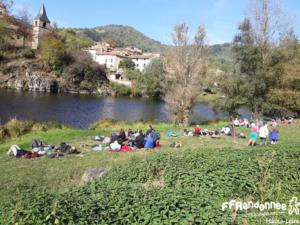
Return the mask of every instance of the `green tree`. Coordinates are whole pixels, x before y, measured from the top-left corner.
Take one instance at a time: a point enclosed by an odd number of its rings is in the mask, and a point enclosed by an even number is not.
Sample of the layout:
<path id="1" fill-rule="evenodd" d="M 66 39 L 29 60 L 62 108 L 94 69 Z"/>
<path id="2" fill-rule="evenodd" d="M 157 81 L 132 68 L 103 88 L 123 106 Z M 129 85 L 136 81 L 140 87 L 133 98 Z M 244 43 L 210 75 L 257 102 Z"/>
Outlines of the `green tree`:
<path id="1" fill-rule="evenodd" d="M 299 77 L 299 73 L 296 69 L 299 62 L 299 44 L 294 36 L 284 28 L 289 27 L 289 24 L 284 22 L 274 3 L 269 0 L 256 0 L 253 9 L 253 15 L 251 19 L 246 19 L 239 25 L 239 31 L 234 40 L 234 45 L 232 50 L 235 61 L 235 71 L 233 76 L 227 76 L 228 80 L 225 80 L 222 85 L 224 93 L 228 95 L 225 103 L 225 107 L 232 111 L 244 104 L 248 105 L 253 112 L 258 115 L 264 114 L 275 115 L 284 114 L 288 112 L 299 112 L 299 101 L 295 101 L 299 95 L 299 91 L 292 85 L 298 83 Z M 284 24 L 286 26 L 278 26 Z"/>
<path id="2" fill-rule="evenodd" d="M 128 59 L 123 59 L 125 60 L 120 61 L 119 66 L 119 68 L 131 70 L 134 70 L 135 68 L 135 64 L 132 60 Z"/>
<path id="3" fill-rule="evenodd" d="M 55 30 L 52 30 L 52 31 L 42 38 L 41 46 L 40 48 L 41 60 L 44 65 L 48 68 L 52 70 L 57 71 L 61 70 L 65 60 L 65 58 L 67 54 L 67 49 L 64 41 Z"/>
<path id="4" fill-rule="evenodd" d="M 137 88 L 141 93 L 144 97 L 145 96 L 156 98 L 161 98 L 163 93 L 163 85 L 165 78 L 165 73 L 164 64 L 162 60 L 160 59 L 153 59 L 151 63 L 147 66 L 145 72 L 141 75 L 137 77 Z"/>
<path id="5" fill-rule="evenodd" d="M 93 43 L 90 39 L 82 37 L 79 36 L 74 29 L 73 29 L 67 28 L 69 29 L 63 29 L 58 31 L 59 34 L 64 41 L 67 49 L 69 51 L 80 49 L 84 49 L 91 46 Z"/>

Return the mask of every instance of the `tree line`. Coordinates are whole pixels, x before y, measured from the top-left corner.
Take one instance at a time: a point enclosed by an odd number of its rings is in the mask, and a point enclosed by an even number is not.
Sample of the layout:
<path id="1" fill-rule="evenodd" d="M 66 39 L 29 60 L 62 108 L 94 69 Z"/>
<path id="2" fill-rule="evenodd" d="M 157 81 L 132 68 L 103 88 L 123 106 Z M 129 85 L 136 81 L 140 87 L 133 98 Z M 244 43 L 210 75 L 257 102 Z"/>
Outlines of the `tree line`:
<path id="1" fill-rule="evenodd" d="M 173 117 L 173 121 L 178 124 L 187 125 L 190 114 L 195 103 L 195 99 L 201 92 L 208 82 L 212 79 L 220 84 L 221 88 L 221 92 L 225 95 L 225 100 L 219 103 L 232 114 L 236 114 L 238 109 L 242 106 L 248 106 L 255 116 L 300 116 L 300 45 L 287 14 L 283 10 L 279 1 L 267 0 L 252 0 L 249 9 L 249 15 L 242 21 L 238 27 L 239 31 L 234 38 L 231 50 L 234 63 L 234 68 L 232 72 L 228 72 L 216 78 L 209 72 L 211 65 L 209 62 L 210 56 L 206 41 L 206 35 L 204 27 L 200 26 L 193 40 L 188 35 L 188 26 L 184 24 L 175 25 L 173 36 L 173 46 L 166 56 L 165 60 L 168 70 L 168 82 L 164 90 L 164 99 L 168 106 Z"/>

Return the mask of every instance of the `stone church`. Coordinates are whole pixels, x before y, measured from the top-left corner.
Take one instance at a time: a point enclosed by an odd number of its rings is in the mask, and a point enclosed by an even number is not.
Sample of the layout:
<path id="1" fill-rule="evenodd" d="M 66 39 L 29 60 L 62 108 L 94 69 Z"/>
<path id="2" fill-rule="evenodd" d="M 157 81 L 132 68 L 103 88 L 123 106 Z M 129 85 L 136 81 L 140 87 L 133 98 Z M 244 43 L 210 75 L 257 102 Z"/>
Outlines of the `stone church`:
<path id="1" fill-rule="evenodd" d="M 43 3 L 41 7 L 38 14 L 35 18 L 32 25 L 32 38 L 31 40 L 24 39 L 26 38 L 19 34 L 19 25 L 20 21 L 14 17 L 9 16 L 7 12 L 5 7 L 0 3 L 0 19 L 4 19 L 10 22 L 8 23 L 10 24 L 8 28 L 12 31 L 12 35 L 8 41 L 7 39 L 8 42 L 15 46 L 19 47 L 23 47 L 25 46 L 30 47 L 35 50 L 36 48 L 37 50 L 40 45 L 42 37 L 48 33 L 51 27 L 50 22 L 48 18 L 44 4 Z"/>
<path id="2" fill-rule="evenodd" d="M 47 16 L 46 10 L 44 4 L 43 4 L 40 9 L 40 10 L 38 14 L 35 18 L 33 22 L 33 28 L 32 45 L 32 49 L 38 49 L 39 46 L 41 41 L 41 38 L 48 33 L 50 28 L 51 28 L 50 23 L 50 21 Z"/>

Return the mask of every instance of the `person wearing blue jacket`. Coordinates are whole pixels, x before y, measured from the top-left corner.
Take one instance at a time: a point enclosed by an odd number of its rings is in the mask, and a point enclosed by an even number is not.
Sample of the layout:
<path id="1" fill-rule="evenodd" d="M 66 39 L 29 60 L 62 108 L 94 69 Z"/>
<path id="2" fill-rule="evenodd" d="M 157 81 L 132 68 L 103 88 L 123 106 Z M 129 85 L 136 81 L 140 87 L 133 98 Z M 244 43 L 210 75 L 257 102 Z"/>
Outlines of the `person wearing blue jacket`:
<path id="1" fill-rule="evenodd" d="M 149 133 L 146 138 L 145 138 L 146 143 L 145 141 L 145 143 L 144 148 L 148 149 L 152 149 L 156 146 L 154 144 L 154 140 Z"/>

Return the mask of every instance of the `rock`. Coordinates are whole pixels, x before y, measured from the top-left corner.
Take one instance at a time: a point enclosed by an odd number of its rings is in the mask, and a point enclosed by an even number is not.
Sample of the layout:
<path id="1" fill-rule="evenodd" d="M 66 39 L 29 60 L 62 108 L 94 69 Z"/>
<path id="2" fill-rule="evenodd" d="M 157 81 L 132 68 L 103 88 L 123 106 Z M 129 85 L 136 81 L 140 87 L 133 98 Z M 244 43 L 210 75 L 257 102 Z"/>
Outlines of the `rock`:
<path id="1" fill-rule="evenodd" d="M 98 179 L 105 175 L 108 171 L 107 169 L 103 168 L 92 168 L 94 169 L 90 169 L 86 170 L 81 179 L 80 184 L 81 186 L 85 185 L 91 181 L 97 179 Z"/>
<path id="2" fill-rule="evenodd" d="M 30 65 L 23 65 L 25 66 L 18 65 L 14 65 L 3 75 L 0 69 L 0 86 L 3 88 L 10 88 L 15 89 L 21 91 L 30 91 L 34 92 L 36 91 L 41 92 L 58 93 L 91 94 L 98 94 L 104 96 L 110 95 L 111 90 L 108 82 L 103 82 L 95 85 L 89 90 L 80 90 L 79 84 L 73 80 L 67 79 L 63 77 L 59 77 L 51 72 L 46 72 L 42 70 L 38 66 Z"/>
<path id="3" fill-rule="evenodd" d="M 43 74 L 34 73 L 26 71 L 25 78 L 26 76 L 26 81 L 29 91 L 33 91 L 50 92 L 57 92 L 57 88 L 55 90 L 55 87 L 57 87 L 57 84 L 55 86 L 55 82 L 51 80 L 50 79 L 50 78 Z"/>

